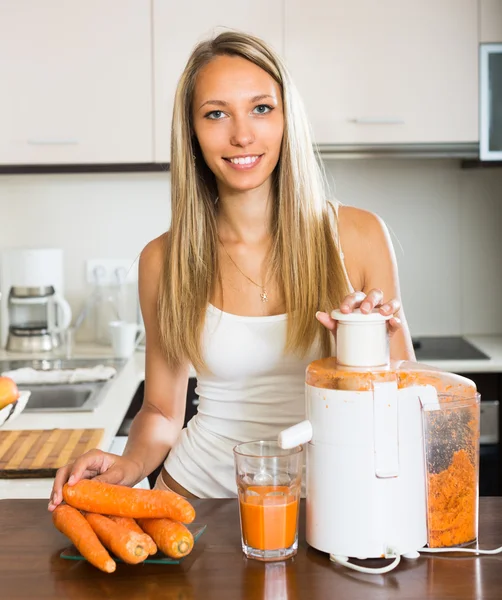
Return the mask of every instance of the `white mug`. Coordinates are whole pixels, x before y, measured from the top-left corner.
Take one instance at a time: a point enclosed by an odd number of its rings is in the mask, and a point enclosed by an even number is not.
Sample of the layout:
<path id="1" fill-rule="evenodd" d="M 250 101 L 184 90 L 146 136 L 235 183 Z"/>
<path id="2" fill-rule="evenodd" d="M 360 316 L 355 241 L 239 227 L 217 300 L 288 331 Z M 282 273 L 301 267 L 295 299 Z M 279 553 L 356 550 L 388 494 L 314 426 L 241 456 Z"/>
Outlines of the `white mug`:
<path id="1" fill-rule="evenodd" d="M 120 358 L 127 358 L 131 356 L 142 339 L 144 335 L 144 333 L 138 324 L 133 322 L 119 321 L 112 321 L 109 323 L 112 345 L 115 357 Z"/>

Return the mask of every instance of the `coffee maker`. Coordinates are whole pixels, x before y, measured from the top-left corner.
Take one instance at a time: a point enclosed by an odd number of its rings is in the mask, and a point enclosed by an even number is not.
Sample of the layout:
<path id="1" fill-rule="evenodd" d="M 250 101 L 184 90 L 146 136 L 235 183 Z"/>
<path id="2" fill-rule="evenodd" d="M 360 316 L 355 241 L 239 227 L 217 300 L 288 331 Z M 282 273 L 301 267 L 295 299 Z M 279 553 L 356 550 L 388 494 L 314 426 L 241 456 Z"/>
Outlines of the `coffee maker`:
<path id="1" fill-rule="evenodd" d="M 65 330 L 69 327 L 72 316 L 70 306 L 63 296 L 63 253 L 61 249 L 21 249 L 7 249 L 1 254 L 0 285 L 0 346 L 14 352 L 50 352 L 62 344 Z"/>

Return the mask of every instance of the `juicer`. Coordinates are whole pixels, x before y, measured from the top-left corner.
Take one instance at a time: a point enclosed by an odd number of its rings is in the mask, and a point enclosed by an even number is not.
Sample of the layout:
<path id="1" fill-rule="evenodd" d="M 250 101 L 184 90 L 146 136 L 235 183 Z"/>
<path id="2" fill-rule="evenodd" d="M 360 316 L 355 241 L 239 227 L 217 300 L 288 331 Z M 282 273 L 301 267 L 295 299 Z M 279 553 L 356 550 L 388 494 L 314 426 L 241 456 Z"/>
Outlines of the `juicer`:
<path id="1" fill-rule="evenodd" d="M 332 316 L 337 321 L 336 340 L 337 356 L 312 362 L 306 369 L 306 420 L 281 432 L 277 440 L 284 449 L 306 443 L 306 538 L 309 545 L 330 555 L 331 559 L 345 564 L 349 558 L 418 557 L 420 548 L 464 545 L 475 541 L 477 535 L 479 437 L 479 395 L 473 382 L 467 378 L 413 362 L 390 362 L 387 318 L 375 310 L 368 315 L 357 310 L 349 314 L 333 311 Z M 447 486 L 445 482 L 458 482 L 461 487 Z"/>

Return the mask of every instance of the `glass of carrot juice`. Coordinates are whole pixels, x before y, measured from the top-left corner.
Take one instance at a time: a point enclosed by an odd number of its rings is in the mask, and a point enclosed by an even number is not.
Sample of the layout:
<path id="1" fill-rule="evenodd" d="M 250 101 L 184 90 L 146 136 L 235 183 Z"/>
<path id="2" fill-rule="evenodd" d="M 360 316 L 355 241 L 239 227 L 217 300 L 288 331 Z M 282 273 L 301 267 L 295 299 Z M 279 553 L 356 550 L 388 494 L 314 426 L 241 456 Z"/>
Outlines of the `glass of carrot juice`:
<path id="1" fill-rule="evenodd" d="M 234 455 L 240 514 L 242 549 L 247 557 L 265 561 L 284 560 L 296 554 L 298 545 L 298 523 L 303 463 L 303 449 L 300 445 L 291 449 L 281 449 L 275 441 L 254 441 L 240 444 L 234 447 Z"/>

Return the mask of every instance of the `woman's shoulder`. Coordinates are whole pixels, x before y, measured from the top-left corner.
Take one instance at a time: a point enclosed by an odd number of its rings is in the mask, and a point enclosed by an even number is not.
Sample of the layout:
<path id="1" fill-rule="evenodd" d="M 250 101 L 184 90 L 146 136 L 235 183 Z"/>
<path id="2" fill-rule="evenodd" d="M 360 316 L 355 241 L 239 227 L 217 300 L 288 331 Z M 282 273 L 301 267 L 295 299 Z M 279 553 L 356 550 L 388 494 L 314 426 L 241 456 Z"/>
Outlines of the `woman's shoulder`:
<path id="1" fill-rule="evenodd" d="M 342 246 L 362 243 L 365 246 L 369 244 L 373 245 L 376 242 L 383 242 L 387 236 L 387 229 L 383 220 L 376 214 L 370 211 L 352 206 L 342 204 L 338 202 L 337 212 L 339 233 Z"/>
<path id="2" fill-rule="evenodd" d="M 147 243 L 141 252 L 139 262 L 139 267 L 141 271 L 155 272 L 159 273 L 162 267 L 170 234 L 169 232 L 165 232 L 156 238 Z"/>
<path id="3" fill-rule="evenodd" d="M 392 254 L 392 247 L 389 234 L 385 223 L 378 215 L 367 210 L 345 205 L 338 205 L 338 224 L 339 238 L 349 279 L 355 289 L 364 289 L 365 284 L 369 279 L 369 274 L 376 273 Z"/>

